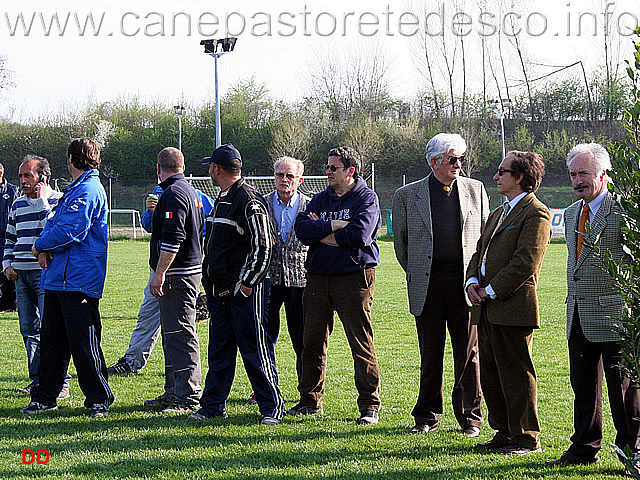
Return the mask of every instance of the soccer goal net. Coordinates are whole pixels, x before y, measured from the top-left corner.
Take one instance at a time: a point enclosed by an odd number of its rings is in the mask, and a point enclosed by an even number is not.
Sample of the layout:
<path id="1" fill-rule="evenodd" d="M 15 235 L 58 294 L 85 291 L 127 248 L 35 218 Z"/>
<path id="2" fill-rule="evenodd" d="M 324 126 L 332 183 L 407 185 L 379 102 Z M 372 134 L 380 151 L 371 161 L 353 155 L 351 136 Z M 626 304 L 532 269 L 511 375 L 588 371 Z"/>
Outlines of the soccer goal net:
<path id="1" fill-rule="evenodd" d="M 310 197 L 326 189 L 327 185 L 327 176 L 303 176 L 304 180 L 298 190 Z M 266 195 L 275 190 L 275 182 L 273 176 L 250 176 L 244 177 L 247 182 L 255 188 L 261 195 Z M 193 187 L 198 189 L 215 200 L 218 194 L 219 188 L 212 184 L 210 177 L 198 177 L 190 176 L 185 178 L 190 182 Z"/>

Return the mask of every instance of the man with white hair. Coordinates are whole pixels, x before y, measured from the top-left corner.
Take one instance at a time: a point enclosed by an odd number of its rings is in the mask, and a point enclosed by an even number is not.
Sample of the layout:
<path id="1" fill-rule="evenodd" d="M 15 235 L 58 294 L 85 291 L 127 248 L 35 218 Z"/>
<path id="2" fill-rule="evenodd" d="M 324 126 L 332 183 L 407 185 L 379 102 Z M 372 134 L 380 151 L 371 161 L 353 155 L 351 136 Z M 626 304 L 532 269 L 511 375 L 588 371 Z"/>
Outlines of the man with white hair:
<path id="1" fill-rule="evenodd" d="M 296 369 L 298 381 L 301 377 L 302 368 L 303 330 L 304 323 L 302 298 L 306 282 L 306 272 L 304 265 L 309 247 L 300 242 L 293 227 L 297 214 L 305 210 L 310 198 L 297 190 L 303 181 L 304 164 L 300 160 L 285 156 L 277 159 L 274 164 L 275 185 L 276 190 L 265 197 L 271 221 L 275 231 L 275 244 L 268 274 L 271 284 L 267 332 L 275 348 L 280 328 L 280 308 L 284 303 L 288 330 L 296 357 Z"/>
<path id="2" fill-rule="evenodd" d="M 613 288 L 602 259 L 592 248 L 593 243 L 598 243 L 602 252 L 609 251 L 616 262 L 630 262 L 623 249 L 619 215 L 614 208 L 614 200 L 607 187 L 609 179 L 606 171 L 612 169 L 609 154 L 603 146 L 593 143 L 578 145 L 569 152 L 567 162 L 573 188 L 579 200 L 565 210 L 566 239 L 568 251 L 567 280 L 567 333 L 569 352 L 571 385 L 574 393 L 574 431 L 571 447 L 559 458 L 546 463 L 549 465 L 588 464 L 596 462 L 602 441 L 602 388 L 603 370 L 606 377 L 610 407 L 617 434 L 614 444 L 623 449 L 628 445 L 634 453 L 640 451 L 640 392 L 618 369 L 620 358 L 619 335 L 615 329 L 625 307 L 624 300 Z"/>
<path id="3" fill-rule="evenodd" d="M 464 291 L 464 275 L 489 212 L 488 197 L 482 182 L 460 176 L 467 144 L 459 134 L 439 133 L 427 143 L 426 159 L 433 172 L 423 179 L 398 189 L 393 198 L 393 222 L 394 244 L 397 259 L 406 272 L 410 310 L 415 317 L 421 358 L 420 388 L 417 403 L 411 414 L 416 418 L 412 433 L 427 433 L 436 430 L 443 408 L 443 359 L 447 327 L 451 338 L 454 362 L 454 385 L 452 395 L 453 408 L 463 436 L 478 437 L 482 423 L 477 334 L 476 326 L 470 324 L 470 303 Z"/>

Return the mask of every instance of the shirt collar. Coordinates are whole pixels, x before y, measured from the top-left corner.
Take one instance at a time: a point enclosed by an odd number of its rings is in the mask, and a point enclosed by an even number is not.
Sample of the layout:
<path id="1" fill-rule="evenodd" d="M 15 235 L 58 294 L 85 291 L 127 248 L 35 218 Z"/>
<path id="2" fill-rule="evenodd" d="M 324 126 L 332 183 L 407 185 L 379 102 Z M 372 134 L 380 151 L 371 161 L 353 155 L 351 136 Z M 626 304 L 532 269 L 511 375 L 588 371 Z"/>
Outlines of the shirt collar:
<path id="1" fill-rule="evenodd" d="M 608 188 L 605 188 L 603 192 L 589 202 L 588 203 L 590 211 L 594 213 L 595 214 L 599 209 L 604 199 L 608 193 Z M 583 202 L 582 208 L 584 208 L 584 203 L 586 202 Z"/>
<path id="2" fill-rule="evenodd" d="M 292 196 L 287 204 L 284 204 L 280 198 L 277 192 L 275 192 L 275 196 L 277 204 L 283 207 L 293 207 L 297 201 L 299 194 L 297 190 Z"/>
<path id="3" fill-rule="evenodd" d="M 511 206 L 510 207 L 509 211 L 512 211 L 514 207 L 518 204 L 520 200 L 526 196 L 526 195 L 531 192 L 522 192 L 522 193 L 518 195 L 511 200 L 509 201 L 505 196 L 503 204 L 507 203 Z"/>

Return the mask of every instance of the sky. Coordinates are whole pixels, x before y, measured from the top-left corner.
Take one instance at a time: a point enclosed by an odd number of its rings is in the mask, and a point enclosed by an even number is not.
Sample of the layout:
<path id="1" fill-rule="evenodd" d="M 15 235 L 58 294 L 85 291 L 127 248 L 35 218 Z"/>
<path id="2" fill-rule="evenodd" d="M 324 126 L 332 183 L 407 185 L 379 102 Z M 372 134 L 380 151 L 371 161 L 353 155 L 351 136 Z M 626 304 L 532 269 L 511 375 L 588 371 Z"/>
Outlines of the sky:
<path id="1" fill-rule="evenodd" d="M 272 0 L 268 3 L 255 0 L 237 0 L 233 2 L 145 0 L 121 1 L 74 0 L 60 1 L 22 0 L 0 10 L 0 55 L 7 57 L 6 67 L 13 72 L 14 87 L 0 97 L 0 117 L 25 122 L 38 117 L 54 116 L 80 109 L 89 102 L 97 103 L 135 96 L 144 101 L 166 102 L 169 109 L 175 103 L 197 104 L 214 98 L 214 59 L 204 54 L 200 39 L 238 36 L 235 50 L 219 59 L 219 81 L 221 95 L 237 82 L 252 77 L 264 84 L 275 98 L 294 102 L 309 93 L 309 76 L 315 59 L 328 55 L 343 58 L 375 51 L 389 63 L 389 91 L 395 96 L 410 99 L 426 84 L 416 62 L 417 51 L 412 39 L 417 28 L 427 28 L 436 36 L 441 23 L 449 28 L 457 18 L 459 31 L 467 31 L 471 49 L 479 45 L 479 30 L 488 38 L 502 19 L 514 20 L 521 30 L 520 38 L 529 59 L 543 65 L 566 65 L 582 60 L 589 72 L 603 63 L 601 24 L 605 10 L 613 28 L 621 31 L 622 57 L 628 58 L 630 38 L 625 27 L 637 25 L 640 14 L 636 0 L 618 0 L 605 7 L 606 0 L 537 0 L 516 2 L 518 11 L 509 16 L 510 8 L 497 12 L 497 1 L 488 2 L 492 10 L 481 10 L 477 5 L 483 0 L 404 0 L 397 2 L 373 0 L 314 1 Z M 477 50 L 469 50 L 468 61 L 472 67 L 477 63 Z M 553 67 L 535 66 L 535 75 L 551 72 Z M 597 35 L 593 35 L 593 21 L 598 22 Z M 454 17 L 457 5 L 464 16 Z M 583 31 L 578 32 L 578 21 L 581 17 Z"/>

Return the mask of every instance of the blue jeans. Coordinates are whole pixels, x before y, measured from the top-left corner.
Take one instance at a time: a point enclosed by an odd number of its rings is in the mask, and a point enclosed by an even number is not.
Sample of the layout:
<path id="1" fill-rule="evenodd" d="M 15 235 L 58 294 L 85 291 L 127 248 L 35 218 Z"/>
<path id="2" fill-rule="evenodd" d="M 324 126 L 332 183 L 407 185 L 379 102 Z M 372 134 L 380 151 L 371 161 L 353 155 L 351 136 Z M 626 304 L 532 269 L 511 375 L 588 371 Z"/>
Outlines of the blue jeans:
<path id="1" fill-rule="evenodd" d="M 40 339 L 41 317 L 44 307 L 44 290 L 39 285 L 41 274 L 41 270 L 17 270 L 18 278 L 16 281 L 16 292 L 20 329 L 24 342 L 27 354 L 29 377 L 34 385 L 39 384 L 38 374 L 38 370 L 40 362 Z M 65 388 L 69 386 L 68 381 L 70 377 L 67 373 L 64 384 Z"/>

